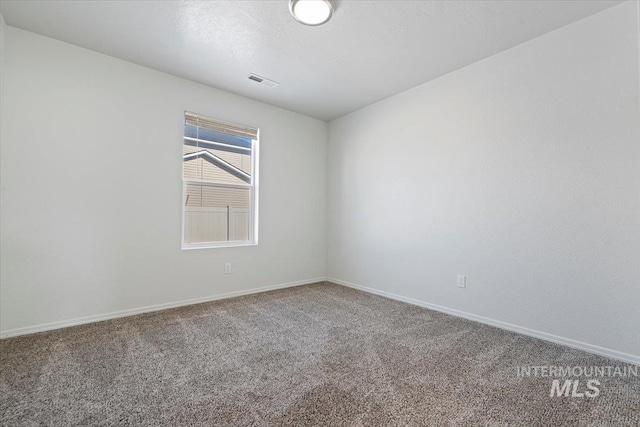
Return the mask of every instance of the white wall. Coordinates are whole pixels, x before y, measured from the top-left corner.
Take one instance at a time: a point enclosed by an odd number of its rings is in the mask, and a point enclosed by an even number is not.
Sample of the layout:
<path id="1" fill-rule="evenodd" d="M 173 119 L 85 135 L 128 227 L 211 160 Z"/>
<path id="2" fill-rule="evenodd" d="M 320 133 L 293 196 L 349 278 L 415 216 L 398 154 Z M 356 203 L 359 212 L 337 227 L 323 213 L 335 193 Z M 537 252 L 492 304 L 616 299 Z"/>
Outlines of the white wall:
<path id="1" fill-rule="evenodd" d="M 1 284 L 1 330 L 6 334 L 21 328 L 160 304 L 324 277 L 326 266 L 326 179 L 327 123 L 17 29 L 6 27 L 5 114 L 2 131 Z M 261 128 L 260 191 L 260 245 L 251 247 L 181 251 L 181 190 L 183 114 L 185 110 Z M 224 261 L 232 261 L 233 273 L 224 276 Z M 144 170 L 140 168 L 139 157 L 146 157 Z"/>
<path id="2" fill-rule="evenodd" d="M 2 84 L 3 80 L 4 60 L 4 50 L 5 30 L 6 24 L 3 16 L 0 12 L 0 139 L 1 141 L 2 118 Z"/>
<path id="3" fill-rule="evenodd" d="M 330 123 L 328 277 L 418 300 L 623 353 L 640 358 L 640 106 L 637 2 L 629 2 L 612 8 L 336 120 Z M 457 273 L 467 274 L 467 289 L 456 288 Z"/>
<path id="4" fill-rule="evenodd" d="M 2 162 L 4 147 L 3 141 L 4 127 L 4 70 L 5 62 L 4 58 L 5 54 L 5 32 L 6 24 L 3 16 L 0 12 L 0 223 L 1 225 L 2 211 L 2 206 L 4 206 L 4 183 L 2 173 Z M 2 295 L 2 286 L 1 276 L 3 269 L 3 264 L 2 260 L 3 256 L 2 249 L 2 245 L 0 244 L 0 318 L 2 313 L 1 307 Z M 2 228 L 0 224 L 0 243 L 2 238 Z"/>
<path id="5" fill-rule="evenodd" d="M 331 122 L 328 176 L 326 123 L 7 26 L 1 38 L 0 77 L 4 82 L 0 153 L 0 315 L 0 331 L 6 335 L 45 325 L 149 306 L 294 282 L 304 282 L 326 276 L 535 330 L 640 358 L 640 107 L 638 17 L 636 3 L 628 2 Z M 187 110 L 262 128 L 260 245 L 256 247 L 180 251 L 182 112 Z M 468 289 L 455 288 L 456 273 L 468 275 Z M 151 154 L 154 160 L 142 171 L 137 157 Z M 223 275 L 223 262 L 233 262 L 233 274 Z"/>

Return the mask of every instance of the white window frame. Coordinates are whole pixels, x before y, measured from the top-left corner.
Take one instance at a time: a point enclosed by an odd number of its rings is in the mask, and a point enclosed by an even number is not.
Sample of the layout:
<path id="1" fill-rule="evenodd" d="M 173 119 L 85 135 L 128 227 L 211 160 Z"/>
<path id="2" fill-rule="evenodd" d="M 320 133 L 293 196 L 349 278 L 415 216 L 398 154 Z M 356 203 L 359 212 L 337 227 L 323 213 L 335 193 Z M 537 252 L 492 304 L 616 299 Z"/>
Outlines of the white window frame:
<path id="1" fill-rule="evenodd" d="M 181 175 L 183 183 L 182 190 L 182 200 L 181 207 L 182 217 L 181 246 L 182 250 L 201 249 L 208 249 L 229 247 L 258 246 L 258 204 L 259 159 L 259 128 L 256 131 L 256 138 L 252 139 L 251 158 L 251 179 L 249 184 L 236 184 L 218 183 L 203 181 L 185 180 L 183 171 L 184 163 L 184 158 L 181 159 Z M 249 227 L 249 240 L 244 241 L 221 241 L 190 243 L 185 241 L 185 231 L 186 227 L 185 216 L 187 197 L 186 191 L 187 185 L 194 185 L 221 188 L 241 188 L 250 190 Z M 196 140 L 196 138 L 188 137 L 184 135 L 184 119 L 187 114 L 203 117 L 202 115 L 191 113 L 185 110 L 183 118 L 182 135 L 183 133 L 182 146 L 185 139 Z M 227 145 L 222 143 L 214 143 L 202 140 L 208 144 Z M 222 123 L 233 125 L 232 123 L 219 121 Z M 240 128 L 245 126 L 238 125 Z"/>

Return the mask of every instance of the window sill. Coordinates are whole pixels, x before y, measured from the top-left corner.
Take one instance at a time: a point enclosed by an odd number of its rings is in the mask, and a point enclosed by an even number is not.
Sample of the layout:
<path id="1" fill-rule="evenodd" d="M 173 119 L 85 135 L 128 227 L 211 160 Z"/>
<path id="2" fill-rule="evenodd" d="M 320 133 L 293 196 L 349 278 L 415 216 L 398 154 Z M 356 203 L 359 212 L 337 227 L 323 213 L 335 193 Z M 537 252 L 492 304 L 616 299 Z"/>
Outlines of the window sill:
<path id="1" fill-rule="evenodd" d="M 215 242 L 197 243 L 187 244 L 183 243 L 181 248 L 182 250 L 203 249 L 212 249 L 234 247 L 257 246 L 258 244 L 257 242 L 243 241 L 238 241 L 234 242 Z"/>

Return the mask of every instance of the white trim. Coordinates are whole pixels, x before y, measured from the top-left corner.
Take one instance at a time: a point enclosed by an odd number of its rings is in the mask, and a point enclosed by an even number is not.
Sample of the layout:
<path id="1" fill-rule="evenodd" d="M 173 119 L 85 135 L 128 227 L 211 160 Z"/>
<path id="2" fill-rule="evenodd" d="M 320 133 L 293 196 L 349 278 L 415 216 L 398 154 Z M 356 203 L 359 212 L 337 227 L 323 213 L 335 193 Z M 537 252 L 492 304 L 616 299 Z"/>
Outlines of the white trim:
<path id="1" fill-rule="evenodd" d="M 640 356 L 633 355 L 567 338 L 523 327 L 454 309 L 391 293 L 333 278 L 327 278 L 326 281 L 336 284 L 407 303 L 415 305 L 454 316 L 463 318 L 513 332 L 551 342 L 605 357 L 640 366 Z"/>
<path id="2" fill-rule="evenodd" d="M 640 366 L 640 356 L 633 355 L 531 329 L 488 318 L 411 298 L 333 278 L 318 277 L 318 278 L 310 279 L 222 294 L 132 309 L 37 325 L 0 331 L 0 339 L 30 334 L 119 318 L 195 304 L 247 295 L 326 281 L 332 283 L 388 298 L 481 323 L 535 338 L 577 349 L 590 353 L 633 364 Z"/>
<path id="3" fill-rule="evenodd" d="M 297 281 L 240 291 L 185 300 L 160 304 L 137 308 L 90 316 L 18 328 L 2 331 L 0 331 L 0 339 L 30 334 L 80 325 L 125 317 L 190 305 L 213 301 L 275 290 L 321 282 L 325 281 L 324 277 L 316 278 Z"/>
<path id="4" fill-rule="evenodd" d="M 249 231 L 252 238 L 252 243 L 256 245 L 258 244 L 258 230 L 259 208 L 259 175 L 260 153 L 260 131 L 258 128 L 256 138 L 252 140 L 252 146 L 253 152 L 251 158 L 251 168 L 252 172 L 251 177 L 251 202 L 250 225 Z"/>
<path id="5" fill-rule="evenodd" d="M 258 244 L 249 240 L 247 241 L 228 241 L 212 242 L 190 243 L 183 243 L 181 249 L 181 250 L 204 249 L 212 249 L 234 247 L 257 246 Z"/>

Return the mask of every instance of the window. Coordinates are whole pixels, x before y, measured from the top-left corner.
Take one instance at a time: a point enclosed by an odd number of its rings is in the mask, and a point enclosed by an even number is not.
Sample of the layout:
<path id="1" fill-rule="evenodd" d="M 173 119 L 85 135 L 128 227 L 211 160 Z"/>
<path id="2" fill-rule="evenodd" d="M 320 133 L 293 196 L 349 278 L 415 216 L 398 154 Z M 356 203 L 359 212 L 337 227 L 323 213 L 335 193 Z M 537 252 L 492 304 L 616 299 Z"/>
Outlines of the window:
<path id="1" fill-rule="evenodd" d="M 258 161 L 258 129 L 221 121 L 186 112 L 184 124 L 183 153 L 183 249 L 257 244 L 257 210 L 258 202 L 257 183 Z"/>

